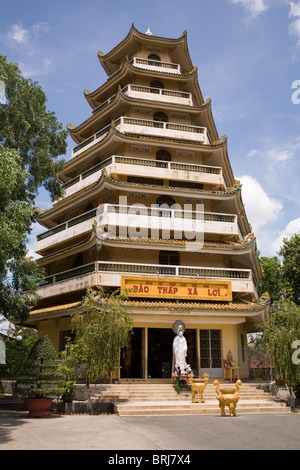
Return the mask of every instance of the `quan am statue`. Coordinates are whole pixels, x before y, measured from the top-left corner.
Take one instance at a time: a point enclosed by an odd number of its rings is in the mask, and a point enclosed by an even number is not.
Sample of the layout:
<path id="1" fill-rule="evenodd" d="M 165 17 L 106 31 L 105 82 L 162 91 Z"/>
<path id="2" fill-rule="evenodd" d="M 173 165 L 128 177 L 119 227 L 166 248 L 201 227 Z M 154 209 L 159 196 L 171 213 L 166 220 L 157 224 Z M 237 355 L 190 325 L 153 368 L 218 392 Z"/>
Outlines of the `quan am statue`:
<path id="1" fill-rule="evenodd" d="M 230 417 L 236 416 L 236 406 L 238 402 L 240 397 L 239 393 L 242 382 L 241 380 L 237 380 L 235 388 L 220 388 L 220 384 L 218 380 L 215 380 L 213 383 L 216 387 L 217 398 L 219 402 L 219 406 L 221 410 L 221 416 L 226 416 L 225 410 L 225 406 L 228 406 L 229 410 Z"/>
<path id="2" fill-rule="evenodd" d="M 183 335 L 185 328 L 183 322 L 178 322 L 173 327 L 173 331 L 177 333 L 177 334 L 173 341 L 173 362 L 172 373 L 177 372 L 180 376 L 186 374 L 191 371 L 190 366 L 186 361 L 187 353 L 187 343 L 186 339 Z"/>

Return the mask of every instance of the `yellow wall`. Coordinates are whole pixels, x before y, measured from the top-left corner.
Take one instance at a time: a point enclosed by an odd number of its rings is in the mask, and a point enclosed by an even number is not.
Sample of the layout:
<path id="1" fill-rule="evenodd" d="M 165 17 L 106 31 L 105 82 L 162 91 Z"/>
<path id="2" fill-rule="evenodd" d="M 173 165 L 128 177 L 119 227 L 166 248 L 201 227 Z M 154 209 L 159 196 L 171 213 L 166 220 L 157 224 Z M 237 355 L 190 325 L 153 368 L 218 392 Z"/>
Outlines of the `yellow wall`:
<path id="1" fill-rule="evenodd" d="M 196 320 L 191 320 L 188 316 L 180 315 L 180 319 L 184 322 L 187 329 L 207 329 L 211 330 L 216 329 L 221 329 L 222 359 L 226 359 L 230 349 L 233 357 L 233 360 L 240 369 L 240 377 L 244 378 L 249 376 L 247 348 L 245 330 L 245 323 L 230 324 L 226 324 L 226 318 L 219 318 L 222 323 L 206 321 L 208 323 L 202 323 L 203 317 L 201 319 L 201 324 L 199 324 L 200 317 Z M 59 344 L 60 331 L 71 330 L 70 316 L 61 318 L 45 320 L 39 323 L 38 328 L 40 337 L 48 334 L 58 352 Z M 178 316 L 170 317 L 164 321 L 159 315 L 158 320 L 155 314 L 141 320 L 133 315 L 134 321 L 134 327 L 161 328 L 172 328 L 174 321 L 179 319 Z M 245 347 L 245 362 L 242 361 L 240 333 L 244 333 Z M 198 358 L 201 352 L 198 350 Z"/>

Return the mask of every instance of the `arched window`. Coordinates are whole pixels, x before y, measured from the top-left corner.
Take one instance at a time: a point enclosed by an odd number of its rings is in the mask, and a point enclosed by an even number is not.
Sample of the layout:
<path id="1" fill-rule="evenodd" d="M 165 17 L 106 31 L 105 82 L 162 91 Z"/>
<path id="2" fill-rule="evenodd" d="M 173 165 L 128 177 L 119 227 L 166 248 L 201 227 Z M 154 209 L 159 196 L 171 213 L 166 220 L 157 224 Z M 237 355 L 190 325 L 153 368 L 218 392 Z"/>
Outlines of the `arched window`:
<path id="1" fill-rule="evenodd" d="M 175 202 L 175 201 L 171 196 L 167 195 L 162 195 L 157 198 L 156 204 L 160 206 L 163 205 L 168 205 L 169 207 L 176 203 Z"/>
<path id="2" fill-rule="evenodd" d="M 160 57 L 156 54 L 151 54 L 149 55 L 148 56 L 148 60 L 151 61 L 155 61 L 158 62 L 156 61 L 160 62 L 161 61 Z M 150 65 L 155 65 L 155 63 L 154 63 Z"/>
<path id="3" fill-rule="evenodd" d="M 168 118 L 166 114 L 162 112 L 155 112 L 153 116 L 153 120 L 155 121 L 164 122 L 168 122 Z"/>
<path id="4" fill-rule="evenodd" d="M 171 155 L 167 150 L 161 149 L 156 152 L 156 160 L 165 161 L 171 161 L 172 159 Z"/>
<path id="5" fill-rule="evenodd" d="M 150 86 L 151 88 L 164 89 L 164 85 L 161 81 L 157 80 L 153 80 L 150 82 Z"/>

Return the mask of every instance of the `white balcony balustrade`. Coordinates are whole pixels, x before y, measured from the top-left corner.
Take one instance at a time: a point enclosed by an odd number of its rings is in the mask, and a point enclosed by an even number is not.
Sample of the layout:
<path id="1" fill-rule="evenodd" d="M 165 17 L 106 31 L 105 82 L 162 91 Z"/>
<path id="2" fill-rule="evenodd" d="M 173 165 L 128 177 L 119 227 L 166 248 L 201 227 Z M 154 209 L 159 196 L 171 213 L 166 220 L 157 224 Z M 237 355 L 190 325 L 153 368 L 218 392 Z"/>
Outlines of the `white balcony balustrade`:
<path id="1" fill-rule="evenodd" d="M 209 142 L 207 135 L 207 129 L 204 127 L 157 121 L 134 118 L 123 116 L 115 121 L 114 126 L 122 133 L 126 133 L 152 136 L 156 137 L 177 139 L 194 141 L 208 146 Z M 81 143 L 72 150 L 72 159 L 95 145 L 106 137 L 112 125 L 108 125 Z"/>
<path id="2" fill-rule="evenodd" d="M 200 211 L 182 210 L 179 205 L 175 208 L 161 208 L 157 206 L 148 207 L 139 205 L 120 205 L 104 204 L 102 208 L 102 214 L 99 212 L 99 218 L 100 226 L 106 227 L 107 237 L 116 235 L 115 227 L 119 227 L 120 232 L 122 236 L 148 238 L 150 232 L 150 238 L 159 238 L 159 232 L 162 231 L 162 238 L 171 238 L 171 233 L 175 239 L 183 239 L 203 241 L 204 233 L 230 235 L 239 235 L 238 231 L 237 216 L 231 214 L 207 213 Z"/>
<path id="3" fill-rule="evenodd" d="M 35 250 L 37 253 L 56 244 L 64 242 L 65 240 L 79 236 L 82 234 L 91 230 L 92 224 L 95 219 L 97 215 L 97 208 L 87 212 L 64 223 L 60 224 L 53 228 L 41 234 L 36 237 L 35 246 Z"/>
<path id="4" fill-rule="evenodd" d="M 179 64 L 172 63 L 155 60 L 136 57 L 134 57 L 134 58 L 130 60 L 130 64 L 138 68 L 155 71 L 160 72 L 176 74 L 181 74 L 181 68 Z"/>
<path id="5" fill-rule="evenodd" d="M 130 84 L 121 89 L 121 92 L 130 97 L 135 98 L 163 102 L 171 104 L 176 104 L 189 106 L 193 106 L 193 101 L 191 93 L 159 88 L 138 85 Z M 113 102 L 117 94 L 114 95 L 94 109 L 92 113 L 94 115 L 101 111 L 112 102 Z"/>
<path id="6" fill-rule="evenodd" d="M 225 188 L 225 183 L 221 166 L 217 167 L 176 162 L 170 162 L 121 156 L 114 155 L 74 178 L 62 186 L 65 192 L 65 198 L 97 181 L 101 177 L 102 168 L 105 168 L 108 175 L 112 174 L 128 176 L 150 177 L 169 180 L 187 181 L 192 182 L 217 186 Z"/>
<path id="7" fill-rule="evenodd" d="M 203 144 L 207 144 L 209 143 L 207 135 L 207 131 L 205 127 L 179 124 L 175 123 L 147 120 L 122 116 L 116 123 L 116 127 L 122 132 L 143 135 L 155 136 L 165 138 L 169 138 L 196 141 Z"/>
<path id="8" fill-rule="evenodd" d="M 202 211 L 181 210 L 180 207 L 171 209 L 155 206 L 149 207 L 137 205 L 123 205 L 103 204 L 102 206 L 70 220 L 39 235 L 36 240 L 35 251 L 38 253 L 56 244 L 61 243 L 90 231 L 96 220 L 102 238 L 116 237 L 117 232 L 123 236 L 131 238 L 139 237 L 144 238 L 159 238 L 162 231 L 162 238 L 171 238 L 180 239 L 195 240 L 201 243 L 203 239 L 204 233 L 239 236 L 237 216 L 232 214 L 206 213 Z"/>
<path id="9" fill-rule="evenodd" d="M 249 293 L 256 292 L 251 269 L 243 269 L 211 267 L 176 266 L 153 264 L 132 263 L 122 262 L 97 261 L 92 263 L 46 277 L 40 284 L 38 290 L 38 294 L 45 298 L 65 293 L 67 291 L 71 292 L 85 289 L 89 286 L 121 286 L 121 275 L 136 275 L 160 277 L 171 277 L 183 279 L 199 279 L 222 280 L 230 280 L 232 284 L 232 292 L 239 292 Z"/>

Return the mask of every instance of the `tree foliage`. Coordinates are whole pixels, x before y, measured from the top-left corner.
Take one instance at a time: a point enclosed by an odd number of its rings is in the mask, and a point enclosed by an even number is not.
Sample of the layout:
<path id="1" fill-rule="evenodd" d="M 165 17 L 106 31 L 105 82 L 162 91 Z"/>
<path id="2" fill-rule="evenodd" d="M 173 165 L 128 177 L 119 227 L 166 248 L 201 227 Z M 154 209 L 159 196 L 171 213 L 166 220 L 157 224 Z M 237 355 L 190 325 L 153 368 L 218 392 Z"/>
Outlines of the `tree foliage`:
<path id="1" fill-rule="evenodd" d="M 263 272 L 263 276 L 261 280 L 259 286 L 259 292 L 261 296 L 264 292 L 268 292 L 270 296 L 271 303 L 280 299 L 282 295 L 284 288 L 281 269 L 281 264 L 279 258 L 276 256 L 270 258 L 268 257 L 262 257 L 260 260 Z"/>
<path id="2" fill-rule="evenodd" d="M 289 385 L 294 385 L 300 382 L 300 365 L 293 358 L 294 350 L 293 345 L 295 341 L 299 341 L 300 329 L 300 307 L 290 300 L 281 300 L 274 303 L 272 307 L 269 319 L 263 324 L 263 342 L 266 348 L 271 355 L 272 360 L 275 364 L 275 374 L 276 378 L 279 382 L 283 382 Z"/>
<path id="3" fill-rule="evenodd" d="M 281 258 L 276 257 L 270 258 L 265 257 L 261 259 L 263 271 L 263 277 L 260 287 L 260 292 L 268 291 L 270 295 L 271 305 L 269 318 L 263 325 L 263 344 L 271 356 L 272 360 L 275 365 L 275 376 L 277 380 L 294 386 L 300 382 L 300 365 L 293 360 L 293 343 L 300 340 L 300 234 L 295 234 L 289 239 L 284 239 L 283 244 L 278 254 Z"/>
<path id="4" fill-rule="evenodd" d="M 99 380 L 110 381 L 111 374 L 119 365 L 121 347 L 122 348 L 128 345 L 128 333 L 132 331 L 133 325 L 132 319 L 122 304 L 125 297 L 114 293 L 110 295 L 102 291 L 90 290 L 84 299 L 83 304 L 83 313 L 76 313 L 72 319 L 72 326 L 76 332 L 76 337 L 75 342 L 70 348 L 69 355 L 77 367 L 82 364 L 84 365 L 86 381 L 88 385 Z"/>
<path id="5" fill-rule="evenodd" d="M 295 234 L 289 239 L 285 238 L 283 241 L 283 244 L 279 252 L 283 259 L 282 266 L 282 276 L 285 281 L 291 292 L 291 297 L 294 302 L 298 305 L 300 305 L 300 234 Z"/>
<path id="6" fill-rule="evenodd" d="M 0 375 L 4 378 L 17 378 L 21 376 L 27 375 L 31 372 L 33 364 L 33 360 L 28 356 L 34 344 L 37 340 L 37 331 L 27 328 L 14 327 L 13 332 L 4 340 L 6 348 L 6 365 L 0 365 Z"/>
<path id="7" fill-rule="evenodd" d="M 37 82 L 24 78 L 17 64 L 7 62 L 6 57 L 0 54 L 0 78 L 5 84 L 6 96 L 8 104 L 0 110 L 0 142 L 5 147 L 11 150 L 16 150 L 20 155 L 23 169 L 28 171 L 28 176 L 25 187 L 19 187 L 18 197 L 27 200 L 30 196 L 33 201 L 39 187 L 43 186 L 50 192 L 53 197 L 61 195 L 60 185 L 54 176 L 62 169 L 63 160 L 57 160 L 58 157 L 66 152 L 66 143 L 67 131 L 62 129 L 62 125 L 57 119 L 54 113 L 47 110 L 46 105 L 47 98 L 44 92 Z M 23 190 L 27 194 L 22 194 Z"/>
<path id="8" fill-rule="evenodd" d="M 17 64 L 8 63 L 5 57 L 0 54 L 0 78 L 5 84 L 7 105 L 0 108 L 0 314 L 7 318 L 15 318 L 22 321 L 28 317 L 30 307 L 38 300 L 35 294 L 39 282 L 43 277 L 43 273 L 37 266 L 36 261 L 26 258 L 28 238 L 32 224 L 36 219 L 38 211 L 34 204 L 39 189 L 42 185 L 48 190 L 53 198 L 61 195 L 61 188 L 55 177 L 56 173 L 62 168 L 63 160 L 58 160 L 59 156 L 66 152 L 66 139 L 67 133 L 57 120 L 54 113 L 47 111 L 46 104 L 46 95 L 39 85 L 29 79 L 24 78 Z"/>

